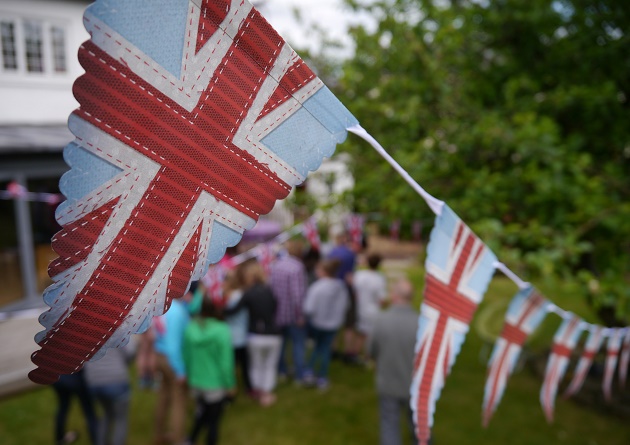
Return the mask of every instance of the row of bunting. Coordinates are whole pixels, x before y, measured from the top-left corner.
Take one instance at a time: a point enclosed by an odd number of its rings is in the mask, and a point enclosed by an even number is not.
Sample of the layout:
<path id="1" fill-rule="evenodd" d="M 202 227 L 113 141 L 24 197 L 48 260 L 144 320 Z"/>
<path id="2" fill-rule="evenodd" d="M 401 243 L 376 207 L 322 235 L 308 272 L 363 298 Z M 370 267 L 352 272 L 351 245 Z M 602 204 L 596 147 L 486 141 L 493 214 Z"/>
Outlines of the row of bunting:
<path id="1" fill-rule="evenodd" d="M 415 408 L 419 436 L 429 440 L 432 417 L 440 391 L 463 342 L 476 308 L 482 298 L 494 268 L 500 267 L 494 255 L 447 206 L 443 208 L 432 234 L 428 249 L 426 286 L 420 322 L 412 388 L 412 404 Z M 518 282 L 522 288 L 513 298 L 509 305 L 502 330 L 495 344 L 489 362 L 483 402 L 483 425 L 487 426 L 503 395 L 509 378 L 516 366 L 525 342 L 550 312 L 560 315 L 564 320 L 555 334 L 540 393 L 540 400 L 546 419 L 552 423 L 556 394 L 583 333 L 588 334 L 572 379 L 564 394 L 565 398 L 575 395 L 582 387 L 595 357 L 606 340 L 604 375 L 602 387 L 606 401 L 611 401 L 614 375 L 617 367 L 621 386 L 625 387 L 630 359 L 630 328 L 606 328 L 588 323 L 572 313 L 562 310 L 526 283 Z M 319 250 L 321 245 L 315 218 L 311 217 L 270 241 L 212 266 L 202 280 L 210 297 L 216 302 L 223 303 L 222 284 L 228 270 L 255 256 L 267 273 L 279 250 L 278 245 L 293 235 L 302 234 L 313 248 Z M 361 215 L 353 214 L 348 217 L 346 227 L 352 243 L 361 244 L 365 218 Z"/>
<path id="2" fill-rule="evenodd" d="M 51 242 L 59 257 L 48 267 L 53 283 L 42 296 L 51 309 L 38 318 L 44 329 L 34 337 L 40 348 L 30 356 L 36 368 L 28 374 L 32 381 L 42 384 L 54 383 L 60 375 L 76 372 L 88 361 L 102 357 L 107 349 L 127 344 L 131 335 L 145 330 L 153 317 L 166 312 L 173 298 L 183 296 L 191 281 L 204 277 L 207 266 L 220 260 L 226 247 L 236 245 L 246 231 L 322 163 L 351 132 L 371 144 L 425 201 L 437 216 L 427 249 L 425 294 L 420 316 L 411 397 L 417 436 L 421 445 L 429 443 L 436 401 L 466 336 L 470 322 L 496 268 L 515 281 L 526 297 L 535 293 L 503 264 L 445 203 L 431 196 L 389 155 L 247 0 L 153 0 L 149 13 L 144 2 L 97 0 L 86 9 L 83 22 L 91 38 L 80 47 L 78 56 L 85 73 L 74 82 L 73 93 L 81 106 L 70 115 L 67 125 L 76 138 L 64 148 L 64 158 L 71 168 L 60 181 L 60 190 L 67 199 L 55 211 L 62 229 Z M 624 343 L 622 362 L 627 360 L 628 329 L 601 329 L 578 320 L 575 316 L 547 302 L 545 312 L 556 312 L 568 321 L 559 332 L 542 393 L 551 413 L 558 379 L 566 365 L 567 352 L 577 341 L 578 327 L 608 338 L 609 358 Z M 516 321 L 506 328 L 493 355 L 491 369 L 496 381 L 490 382 L 485 404 L 487 422 L 498 401 L 528 328 Z M 14 196 L 29 192 L 15 187 Z"/>

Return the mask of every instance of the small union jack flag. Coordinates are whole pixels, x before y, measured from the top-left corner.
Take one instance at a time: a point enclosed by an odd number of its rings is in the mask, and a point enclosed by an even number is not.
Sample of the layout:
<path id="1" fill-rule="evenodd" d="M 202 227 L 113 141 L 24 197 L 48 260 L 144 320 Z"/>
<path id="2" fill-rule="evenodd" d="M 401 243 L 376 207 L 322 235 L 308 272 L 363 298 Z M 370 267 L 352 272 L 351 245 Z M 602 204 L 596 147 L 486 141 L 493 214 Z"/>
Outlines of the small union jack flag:
<path id="1" fill-rule="evenodd" d="M 564 375 L 570 359 L 571 354 L 575 347 L 583 330 L 583 324 L 580 318 L 574 316 L 564 320 L 554 337 L 554 341 L 547 365 L 543 384 L 540 394 L 540 399 L 547 421 L 552 423 L 556 395 L 558 390 L 558 386 Z"/>
<path id="2" fill-rule="evenodd" d="M 613 328 L 608 340 L 603 383 L 603 389 L 605 400 L 609 402 L 612 400 L 612 386 L 621 346 L 624 333 L 624 329 Z"/>
<path id="3" fill-rule="evenodd" d="M 317 223 L 315 217 L 309 217 L 303 224 L 303 235 L 308 241 L 312 248 L 319 251 L 320 249 L 321 243 L 317 227 Z"/>
<path id="4" fill-rule="evenodd" d="M 269 276 L 272 264 L 275 259 L 275 254 L 273 246 L 269 243 L 262 243 L 257 248 L 257 256 L 258 260 L 264 271 L 267 276 Z"/>
<path id="5" fill-rule="evenodd" d="M 487 426 L 503 395 L 509 377 L 514 370 L 524 344 L 528 337 L 540 324 L 544 319 L 547 313 L 547 300 L 534 289 L 530 287 L 518 292 L 509 305 L 502 331 L 495 344 L 488 366 L 488 373 L 485 387 L 483 407 L 483 425 Z"/>
<path id="6" fill-rule="evenodd" d="M 564 397 L 569 397 L 577 393 L 581 388 L 591 367 L 594 358 L 601 346 L 604 338 L 604 328 L 600 326 L 592 326 L 581 356 L 579 360 L 572 380 L 564 393 Z"/>
<path id="7" fill-rule="evenodd" d="M 625 388 L 627 376 L 628 367 L 630 360 L 630 329 L 626 328 L 621 351 L 620 355 L 619 368 L 619 374 L 621 387 Z"/>
<path id="8" fill-rule="evenodd" d="M 452 210 L 445 205 L 432 230 L 426 262 L 426 284 L 419 322 L 411 392 L 411 403 L 417 435 L 420 445 L 426 445 L 430 440 L 436 402 L 459 352 L 469 328 L 469 324 L 478 305 L 481 301 L 494 271 L 495 256 L 458 217 Z"/>
<path id="9" fill-rule="evenodd" d="M 51 241 L 59 257 L 48 268 L 54 284 L 45 291 L 44 299 L 51 308 L 39 318 L 45 329 L 35 337 L 41 349 L 31 356 L 37 368 L 28 375 L 36 383 L 53 383 L 59 375 L 78 371 L 86 361 L 102 356 L 108 348 L 124 345 L 132 334 L 146 329 L 152 317 L 166 312 L 173 298 L 182 297 L 192 280 L 200 279 L 209 265 L 221 259 L 226 247 L 235 245 L 256 220 L 321 164 L 347 136 L 346 128 L 359 124 L 250 3 L 244 0 L 156 0 L 149 2 L 121 0 L 99 0 L 87 8 L 83 21 L 91 37 L 79 50 L 79 60 L 85 71 L 72 88 L 80 106 L 69 118 L 69 128 L 77 138 L 64 149 L 64 157 L 72 168 L 59 182 L 67 200 L 57 208 L 57 220 L 64 228 Z"/>
<path id="10" fill-rule="evenodd" d="M 350 214 L 348 217 L 347 226 L 350 237 L 351 242 L 355 245 L 361 246 L 363 241 L 364 219 L 363 215 L 357 214 Z"/>
<path id="11" fill-rule="evenodd" d="M 206 289 L 206 293 L 215 304 L 223 305 L 224 300 L 223 289 L 223 285 L 228 269 L 219 263 L 209 266 L 209 269 L 201 280 Z"/>

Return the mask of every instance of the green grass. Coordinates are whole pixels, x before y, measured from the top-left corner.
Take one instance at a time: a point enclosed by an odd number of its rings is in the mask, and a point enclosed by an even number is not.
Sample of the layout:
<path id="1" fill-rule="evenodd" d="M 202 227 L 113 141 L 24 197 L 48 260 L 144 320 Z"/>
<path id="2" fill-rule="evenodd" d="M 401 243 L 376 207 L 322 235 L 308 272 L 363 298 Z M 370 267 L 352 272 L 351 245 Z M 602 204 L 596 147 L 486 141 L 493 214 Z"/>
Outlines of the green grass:
<path id="1" fill-rule="evenodd" d="M 519 371 L 510 379 L 503 399 L 488 429 L 481 428 L 481 407 L 489 347 L 472 327 L 437 405 L 434 428 L 435 444 L 440 445 L 475 444 L 528 445 L 551 444 L 592 445 L 627 445 L 630 441 L 629 420 L 603 416 L 592 409 L 559 399 L 556 403 L 556 422 L 550 426 L 545 420 L 538 399 L 541 381 L 526 370 Z M 264 410 L 242 396 L 227 409 L 222 426 L 221 443 L 257 445 L 358 445 L 378 443 L 378 422 L 376 396 L 373 389 L 373 373 L 368 370 L 345 366 L 335 362 L 331 369 L 332 388 L 325 393 L 284 384 L 278 386 L 278 404 Z M 53 391 L 47 387 L 0 401 L 0 445 L 52 444 L 52 425 L 56 403 Z M 152 437 L 155 393 L 134 390 L 130 419 L 129 445 L 149 444 Z M 558 305 L 586 317 L 592 316 L 583 302 L 574 300 L 571 287 L 555 284 L 543 288 L 543 292 Z M 509 300 L 517 288 L 505 279 L 497 278 L 492 283 L 482 309 L 487 305 Z M 78 405 L 74 403 L 68 428 L 80 430 L 83 434 L 78 444 L 87 444 L 85 432 Z M 560 321 L 557 316 L 550 315 L 539 337 L 540 343 L 549 342 Z M 410 275 L 418 289 L 422 289 L 422 269 L 411 270 Z"/>

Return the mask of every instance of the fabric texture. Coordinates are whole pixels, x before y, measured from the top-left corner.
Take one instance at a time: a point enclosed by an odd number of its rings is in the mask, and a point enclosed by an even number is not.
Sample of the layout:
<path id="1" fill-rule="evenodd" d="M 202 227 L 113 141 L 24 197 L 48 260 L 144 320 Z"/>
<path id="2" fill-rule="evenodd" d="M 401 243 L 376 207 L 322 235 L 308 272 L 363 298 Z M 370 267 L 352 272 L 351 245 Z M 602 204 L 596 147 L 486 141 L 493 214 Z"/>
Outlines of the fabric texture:
<path id="1" fill-rule="evenodd" d="M 41 349 L 31 355 L 36 368 L 28 376 L 42 385 L 54 382 L 59 375 L 78 371 L 85 361 L 102 356 L 107 349 L 125 344 L 132 334 L 145 331 L 153 317 L 165 313 L 173 299 L 181 298 L 192 281 L 202 279 L 209 264 L 219 261 L 227 247 L 237 245 L 244 231 L 253 227 L 260 216 L 267 213 L 327 157 L 346 139 L 347 129 L 359 123 L 251 4 L 240 0 L 190 2 L 179 0 L 154 0 L 148 9 L 144 2 L 97 0 L 84 13 L 84 24 L 91 38 L 79 48 L 79 61 L 86 72 L 74 83 L 73 92 L 80 105 L 69 118 L 69 128 L 76 138 L 66 148 L 71 169 L 59 184 L 67 200 L 58 207 L 56 217 L 63 230 L 53 238 L 53 248 L 60 256 L 50 264 L 49 273 L 54 283 L 45 291 L 44 300 L 51 308 L 39 318 L 44 328 L 35 338 Z"/>

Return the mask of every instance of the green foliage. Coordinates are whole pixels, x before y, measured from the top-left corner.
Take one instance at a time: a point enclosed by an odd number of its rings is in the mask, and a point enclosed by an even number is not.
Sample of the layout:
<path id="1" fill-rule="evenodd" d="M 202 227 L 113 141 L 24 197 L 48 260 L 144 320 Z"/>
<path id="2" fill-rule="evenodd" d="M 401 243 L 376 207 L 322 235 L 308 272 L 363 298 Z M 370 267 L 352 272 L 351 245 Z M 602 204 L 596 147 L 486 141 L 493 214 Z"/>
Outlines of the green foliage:
<path id="1" fill-rule="evenodd" d="M 352 29 L 357 55 L 343 64 L 343 74 L 336 92 L 361 123 L 431 194 L 446 201 L 492 248 L 503 262 L 527 278 L 558 275 L 582 282 L 582 293 L 600 307 L 614 307 L 617 318 L 630 316 L 629 274 L 626 267 L 630 262 L 630 112 L 628 102 L 630 75 L 630 3 L 624 0 L 537 0 L 455 1 L 385 0 L 363 5 L 356 1 L 347 2 L 353 9 L 369 11 L 379 22 L 374 33 L 360 27 Z M 428 215 L 428 209 L 402 179 L 360 140 L 352 139 L 342 146 L 353 155 L 356 182 L 354 204 L 360 212 L 382 211 L 405 222 Z"/>

